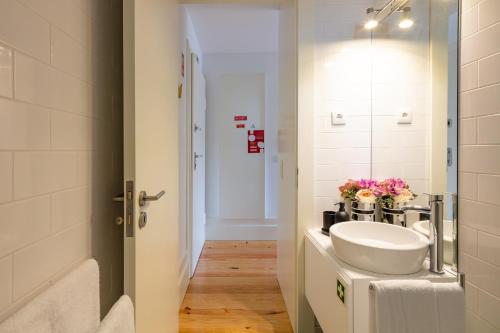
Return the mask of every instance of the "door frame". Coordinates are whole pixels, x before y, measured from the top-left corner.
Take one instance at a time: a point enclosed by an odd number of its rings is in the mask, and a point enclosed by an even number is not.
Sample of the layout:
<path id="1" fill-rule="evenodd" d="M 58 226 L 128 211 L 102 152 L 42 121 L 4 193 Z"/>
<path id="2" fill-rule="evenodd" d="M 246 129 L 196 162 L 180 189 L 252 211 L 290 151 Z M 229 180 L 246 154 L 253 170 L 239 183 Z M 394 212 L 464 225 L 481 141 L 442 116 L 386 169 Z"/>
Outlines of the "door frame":
<path id="1" fill-rule="evenodd" d="M 193 121 L 192 94 L 192 63 L 191 59 L 193 53 L 188 40 L 186 40 L 185 69 L 186 95 L 186 148 L 186 166 L 187 170 L 186 175 L 186 221 L 187 225 L 186 229 L 187 237 L 187 258 L 189 279 L 191 279 L 193 270 L 192 254 L 193 250 L 193 157 L 193 144 L 192 140 L 193 132 L 193 126 L 192 119 Z"/>

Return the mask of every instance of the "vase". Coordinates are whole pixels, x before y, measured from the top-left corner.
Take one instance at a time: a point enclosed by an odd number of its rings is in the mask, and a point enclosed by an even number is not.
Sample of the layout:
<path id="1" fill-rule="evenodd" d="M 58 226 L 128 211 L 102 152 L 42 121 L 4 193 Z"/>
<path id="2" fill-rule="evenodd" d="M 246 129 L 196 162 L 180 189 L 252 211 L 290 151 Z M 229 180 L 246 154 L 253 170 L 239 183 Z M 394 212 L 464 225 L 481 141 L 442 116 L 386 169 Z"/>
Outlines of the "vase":
<path id="1" fill-rule="evenodd" d="M 392 208 L 387 207 L 383 205 L 382 205 L 381 209 L 382 215 L 382 222 L 400 226 L 406 227 L 406 220 L 404 211 L 401 210 L 401 207 L 399 203 L 394 203 Z"/>
<path id="2" fill-rule="evenodd" d="M 351 216 L 352 220 L 359 221 L 369 221 L 373 222 L 376 221 L 376 203 L 364 203 L 357 200 L 352 200 L 351 205 Z"/>

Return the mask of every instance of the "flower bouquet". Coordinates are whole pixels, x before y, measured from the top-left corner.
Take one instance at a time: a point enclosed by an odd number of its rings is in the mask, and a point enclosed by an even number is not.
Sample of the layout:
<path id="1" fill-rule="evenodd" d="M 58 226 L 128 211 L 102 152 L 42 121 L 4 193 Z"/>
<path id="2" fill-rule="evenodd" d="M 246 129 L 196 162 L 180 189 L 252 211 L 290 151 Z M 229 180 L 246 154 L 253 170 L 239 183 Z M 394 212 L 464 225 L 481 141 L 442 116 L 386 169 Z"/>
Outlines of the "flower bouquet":
<path id="1" fill-rule="evenodd" d="M 401 206 L 414 199 L 416 196 L 410 189 L 406 181 L 398 178 L 391 178 L 380 181 L 371 179 L 349 180 L 339 188 L 342 197 L 348 203 L 350 203 L 350 212 L 353 220 L 375 221 L 376 217 L 377 205 L 382 209 L 382 221 L 389 223 L 399 222 L 399 224 L 404 225 L 404 213 L 400 209 Z"/>

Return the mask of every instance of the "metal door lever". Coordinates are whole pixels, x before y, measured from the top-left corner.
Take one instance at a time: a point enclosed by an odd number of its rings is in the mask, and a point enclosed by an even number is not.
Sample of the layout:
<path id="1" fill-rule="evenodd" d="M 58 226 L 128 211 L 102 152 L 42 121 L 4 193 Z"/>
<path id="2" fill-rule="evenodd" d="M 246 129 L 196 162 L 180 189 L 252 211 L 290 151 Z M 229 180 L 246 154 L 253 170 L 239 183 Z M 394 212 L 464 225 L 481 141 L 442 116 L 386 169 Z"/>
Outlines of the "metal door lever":
<path id="1" fill-rule="evenodd" d="M 118 195 L 117 196 L 112 198 L 112 201 L 117 202 L 124 202 L 124 194 L 122 193 Z"/>
<path id="2" fill-rule="evenodd" d="M 153 196 L 147 196 L 147 195 L 146 191 L 141 191 L 139 195 L 139 205 L 141 206 L 145 206 L 148 200 L 149 201 L 155 201 L 160 199 L 165 193 L 164 189 L 157 194 Z"/>

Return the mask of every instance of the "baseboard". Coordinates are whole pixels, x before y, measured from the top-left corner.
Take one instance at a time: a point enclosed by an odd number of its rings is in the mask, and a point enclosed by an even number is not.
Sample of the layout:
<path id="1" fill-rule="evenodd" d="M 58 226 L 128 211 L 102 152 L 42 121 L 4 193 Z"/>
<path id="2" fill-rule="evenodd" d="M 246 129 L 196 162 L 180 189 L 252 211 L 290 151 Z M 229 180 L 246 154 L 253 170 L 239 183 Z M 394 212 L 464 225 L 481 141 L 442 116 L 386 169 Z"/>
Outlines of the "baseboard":
<path id="1" fill-rule="evenodd" d="M 188 262 L 188 258 L 186 255 L 180 260 L 179 273 L 178 287 L 179 293 L 179 307 L 181 306 L 188 287 L 190 279 L 190 275 Z"/>
<path id="2" fill-rule="evenodd" d="M 218 219 L 208 218 L 206 226 L 206 240 L 277 240 L 277 225 L 275 219 Z"/>

